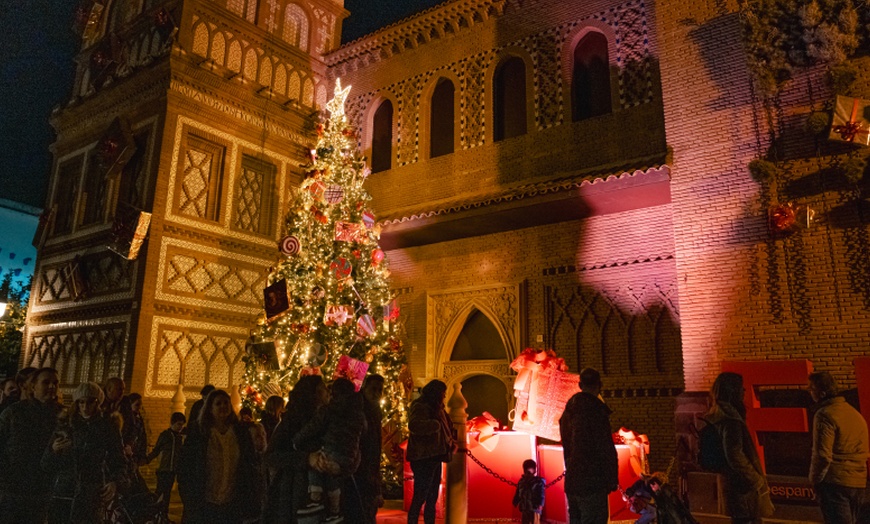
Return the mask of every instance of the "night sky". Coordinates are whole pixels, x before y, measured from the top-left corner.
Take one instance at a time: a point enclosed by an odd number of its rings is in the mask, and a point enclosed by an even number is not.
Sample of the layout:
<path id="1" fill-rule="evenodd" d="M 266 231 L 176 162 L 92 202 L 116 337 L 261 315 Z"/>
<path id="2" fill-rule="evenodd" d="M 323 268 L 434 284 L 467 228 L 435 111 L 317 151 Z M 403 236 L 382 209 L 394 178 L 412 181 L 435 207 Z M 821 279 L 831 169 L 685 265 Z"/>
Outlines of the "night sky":
<path id="1" fill-rule="evenodd" d="M 77 2 L 70 0 L 0 0 L 0 25 L 4 33 L 0 40 L 0 197 L 39 207 L 43 207 L 51 160 L 48 147 L 54 140 L 54 133 L 48 122 L 52 108 L 69 98 L 74 74 L 73 58 L 78 47 L 78 37 L 73 31 L 73 13 Z M 440 3 L 446 0 L 345 0 L 345 7 L 352 14 L 343 24 L 343 42 L 349 42 L 399 20 Z"/>

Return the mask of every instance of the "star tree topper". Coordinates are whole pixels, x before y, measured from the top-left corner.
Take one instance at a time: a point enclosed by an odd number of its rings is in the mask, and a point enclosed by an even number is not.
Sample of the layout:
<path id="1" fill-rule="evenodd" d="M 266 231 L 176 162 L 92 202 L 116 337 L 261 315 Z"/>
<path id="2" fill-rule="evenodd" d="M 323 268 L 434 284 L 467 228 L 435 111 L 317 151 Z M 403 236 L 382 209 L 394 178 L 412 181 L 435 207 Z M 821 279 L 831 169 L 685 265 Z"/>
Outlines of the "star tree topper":
<path id="1" fill-rule="evenodd" d="M 346 88 L 342 89 L 340 78 L 337 77 L 334 92 L 334 98 L 326 104 L 326 108 L 330 113 L 334 117 L 344 118 L 344 108 L 345 102 L 350 92 L 351 86 L 347 86 Z"/>

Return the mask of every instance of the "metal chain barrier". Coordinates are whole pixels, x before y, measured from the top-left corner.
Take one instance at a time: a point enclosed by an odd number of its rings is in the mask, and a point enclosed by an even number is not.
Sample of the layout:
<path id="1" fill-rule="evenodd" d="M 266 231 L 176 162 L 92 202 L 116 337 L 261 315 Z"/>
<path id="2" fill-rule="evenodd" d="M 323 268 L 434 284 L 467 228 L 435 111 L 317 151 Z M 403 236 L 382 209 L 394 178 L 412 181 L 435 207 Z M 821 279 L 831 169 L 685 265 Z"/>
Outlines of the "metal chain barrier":
<path id="1" fill-rule="evenodd" d="M 476 457 L 472 454 L 470 450 L 466 449 L 464 452 L 480 467 L 489 474 L 498 480 L 511 486 L 516 487 L 517 483 L 511 481 L 500 475 L 484 464 Z M 553 486 L 559 482 L 565 477 L 566 473 L 564 470 L 557 478 L 545 485 L 545 490 Z"/>

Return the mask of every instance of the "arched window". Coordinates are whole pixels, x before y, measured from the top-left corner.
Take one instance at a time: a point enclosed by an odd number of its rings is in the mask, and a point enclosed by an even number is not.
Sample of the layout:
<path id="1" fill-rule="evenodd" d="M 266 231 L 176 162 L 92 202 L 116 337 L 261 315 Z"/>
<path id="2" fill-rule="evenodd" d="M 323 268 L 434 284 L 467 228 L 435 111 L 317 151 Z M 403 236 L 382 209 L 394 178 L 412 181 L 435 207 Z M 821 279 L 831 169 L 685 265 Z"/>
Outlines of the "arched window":
<path id="1" fill-rule="evenodd" d="M 450 80 L 442 78 L 438 80 L 431 99 L 430 120 L 430 157 L 433 158 L 452 153 L 454 149 L 454 86 Z"/>
<path id="2" fill-rule="evenodd" d="M 283 33 L 283 39 L 290 44 L 299 48 L 305 52 L 308 48 L 308 39 L 309 23 L 308 18 L 304 10 L 297 4 L 290 3 L 286 6 Z"/>
<path id="3" fill-rule="evenodd" d="M 573 114 L 573 122 L 612 112 L 611 97 L 610 75 L 607 40 L 601 33 L 591 32 L 580 41 L 574 51 L 573 64 L 572 98 Z"/>
<path id="4" fill-rule="evenodd" d="M 256 7 L 257 3 L 256 0 L 227 0 L 227 9 L 252 23 L 256 21 Z"/>
<path id="5" fill-rule="evenodd" d="M 526 74 L 524 61 L 518 57 L 512 57 L 503 61 L 496 69 L 493 82 L 494 104 L 494 140 L 497 141 L 525 134 L 527 130 L 526 91 Z"/>
<path id="6" fill-rule="evenodd" d="M 374 115 L 372 126 L 372 143 L 371 166 L 372 172 L 375 173 L 391 169 L 392 151 L 392 132 L 393 110 L 392 104 L 389 100 L 385 100 L 379 106 Z"/>

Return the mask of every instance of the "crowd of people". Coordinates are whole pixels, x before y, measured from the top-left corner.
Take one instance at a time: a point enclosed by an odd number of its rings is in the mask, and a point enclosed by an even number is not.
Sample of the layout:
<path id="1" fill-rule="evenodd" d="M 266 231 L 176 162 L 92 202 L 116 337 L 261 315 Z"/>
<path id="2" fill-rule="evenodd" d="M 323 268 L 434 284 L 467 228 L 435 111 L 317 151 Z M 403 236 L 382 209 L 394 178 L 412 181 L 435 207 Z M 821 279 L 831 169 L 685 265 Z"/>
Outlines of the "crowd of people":
<path id="1" fill-rule="evenodd" d="M 111 377 L 103 386 L 87 381 L 73 388 L 69 406 L 59 398 L 58 372 L 50 368 L 29 368 L 0 383 L 0 524 L 167 523 L 171 491 L 177 481 L 185 524 L 295 523 L 301 521 L 374 523 L 383 500 L 380 475 L 383 377 L 369 374 L 358 393 L 353 383 L 340 377 L 328 384 L 318 375 L 302 377 L 289 393 L 289 402 L 276 395 L 266 401 L 258 423 L 250 409 L 234 410 L 229 393 L 206 385 L 188 415 L 174 413 L 150 450 L 140 394 L 127 394 L 123 379 Z M 809 473 L 826 523 L 856 523 L 867 479 L 868 433 L 863 417 L 838 394 L 836 383 L 830 373 L 811 373 L 808 389 L 816 405 L 813 421 L 813 448 Z M 611 433 L 610 410 L 601 398 L 602 382 L 599 372 L 588 367 L 580 372 L 580 391 L 569 400 L 559 422 L 566 469 L 564 484 L 571 524 L 604 524 L 609 519 L 608 494 L 619 488 L 617 455 Z M 717 376 L 712 389 L 712 407 L 703 420 L 713 429 L 721 457 L 725 502 L 733 524 L 757 523 L 774 513 L 770 492 L 746 419 L 743 377 L 727 372 Z M 446 383 L 432 379 L 410 406 L 407 458 L 414 476 L 414 488 L 406 522 L 417 523 L 421 513 L 426 524 L 434 524 L 442 467 L 458 449 L 455 430 L 445 411 Z M 694 519 L 667 484 L 666 474 L 644 475 L 624 492 L 642 523 L 695 523 Z M 544 501 L 545 481 L 536 475 L 536 462 L 530 459 L 522 463 L 523 473 L 513 501 L 526 523 L 539 523 Z M 158 458 L 156 491 L 150 492 L 138 469 Z"/>
<path id="2" fill-rule="evenodd" d="M 351 381 L 339 377 L 328 385 L 320 376 L 304 376 L 289 393 L 289 404 L 280 396 L 269 397 L 258 422 L 249 408 L 235 412 L 228 392 L 206 385 L 187 418 L 183 413 L 174 413 L 150 450 L 140 394 L 125 394 L 124 380 L 112 377 L 102 386 L 90 381 L 73 388 L 68 406 L 59 397 L 57 370 L 28 368 L 0 384 L 0 524 L 36 524 L 169 523 L 169 500 L 176 481 L 183 508 L 182 522 L 189 524 L 295 523 L 300 520 L 373 524 L 382 501 L 380 474 L 383 376 L 367 375 L 359 393 Z M 150 491 L 138 469 L 158 458 L 156 491 Z"/>

